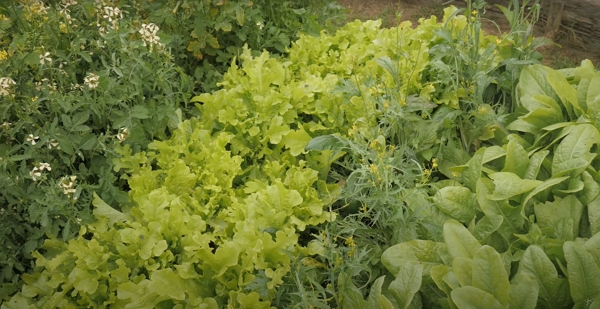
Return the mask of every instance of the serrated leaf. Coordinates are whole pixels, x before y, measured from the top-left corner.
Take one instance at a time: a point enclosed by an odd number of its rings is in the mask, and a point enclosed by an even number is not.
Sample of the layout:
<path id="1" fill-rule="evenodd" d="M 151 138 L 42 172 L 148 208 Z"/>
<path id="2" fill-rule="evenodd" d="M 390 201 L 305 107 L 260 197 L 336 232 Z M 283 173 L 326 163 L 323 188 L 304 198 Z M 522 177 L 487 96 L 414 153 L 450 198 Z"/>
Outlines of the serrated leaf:
<path id="1" fill-rule="evenodd" d="M 300 130 L 295 130 L 286 135 L 283 139 L 283 142 L 286 148 L 290 149 L 290 153 L 294 156 L 300 155 L 305 149 L 311 140 L 311 136 L 307 132 L 302 129 L 298 129 Z"/>
<path id="2" fill-rule="evenodd" d="M 145 107 L 141 105 L 137 105 L 130 109 L 129 113 L 130 117 L 138 119 L 146 119 L 150 118 L 150 114 L 149 110 Z"/>
<path id="3" fill-rule="evenodd" d="M 154 292 L 162 296 L 167 296 L 172 299 L 179 300 L 185 300 L 186 285 L 182 278 L 177 274 L 170 268 L 163 269 L 154 271 L 150 274 L 150 281 L 148 285 L 148 289 L 152 292 Z"/>

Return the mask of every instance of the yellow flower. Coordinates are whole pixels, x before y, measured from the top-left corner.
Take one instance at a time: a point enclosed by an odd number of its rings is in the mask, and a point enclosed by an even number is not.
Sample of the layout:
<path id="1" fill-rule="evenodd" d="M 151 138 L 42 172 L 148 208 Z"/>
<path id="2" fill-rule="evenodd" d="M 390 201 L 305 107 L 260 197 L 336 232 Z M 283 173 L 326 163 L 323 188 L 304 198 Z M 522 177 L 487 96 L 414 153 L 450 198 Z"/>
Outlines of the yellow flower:
<path id="1" fill-rule="evenodd" d="M 68 29 L 65 23 L 61 23 L 59 26 L 59 29 L 61 33 L 67 33 L 68 31 Z"/>
<path id="2" fill-rule="evenodd" d="M 459 174 L 457 171 L 453 171 L 452 174 L 452 176 L 456 178 L 457 176 L 458 178 Z"/>
<path id="3" fill-rule="evenodd" d="M 378 170 L 376 166 L 374 164 L 370 164 L 370 168 L 371 170 L 374 174 L 378 174 Z"/>
<path id="4" fill-rule="evenodd" d="M 368 211 L 367 205 L 363 203 L 362 208 L 361 206 L 361 211 L 365 213 L 369 212 Z"/>
<path id="5" fill-rule="evenodd" d="M 345 244 L 350 247 L 355 247 L 356 245 L 352 235 L 350 236 L 345 240 Z"/>
<path id="6" fill-rule="evenodd" d="M 489 111 L 487 106 L 485 105 L 483 105 L 478 107 L 478 112 L 483 115 L 486 115 L 488 112 Z"/>
<path id="7" fill-rule="evenodd" d="M 472 13 L 473 16 L 476 16 L 478 14 L 477 10 L 473 10 Z"/>
<path id="8" fill-rule="evenodd" d="M 386 100 L 384 104 L 384 109 L 387 109 L 389 106 L 389 100 Z"/>
<path id="9" fill-rule="evenodd" d="M 432 168 L 434 168 L 434 169 L 438 167 L 438 163 L 436 158 L 433 158 L 432 161 Z"/>
<path id="10" fill-rule="evenodd" d="M 377 94 L 378 91 L 376 87 L 374 86 L 370 88 L 370 92 L 372 95 Z"/>
<path id="11" fill-rule="evenodd" d="M 8 59 L 8 53 L 4 50 L 0 50 L 0 61 L 3 61 Z"/>

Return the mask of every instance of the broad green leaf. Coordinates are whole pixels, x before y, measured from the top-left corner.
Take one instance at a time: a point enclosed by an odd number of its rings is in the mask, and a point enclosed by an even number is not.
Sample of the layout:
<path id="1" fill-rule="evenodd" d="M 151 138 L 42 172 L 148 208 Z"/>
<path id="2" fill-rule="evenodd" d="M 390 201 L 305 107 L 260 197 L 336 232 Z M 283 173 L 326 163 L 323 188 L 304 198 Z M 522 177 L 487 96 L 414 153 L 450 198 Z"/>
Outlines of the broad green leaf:
<path id="1" fill-rule="evenodd" d="M 481 148 L 472 157 L 467 164 L 467 169 L 463 173 L 463 181 L 464 185 L 472 191 L 475 191 L 477 182 L 481 176 L 481 172 L 483 161 L 484 155 L 488 150 L 485 148 Z"/>
<path id="2" fill-rule="evenodd" d="M 448 186 L 439 190 L 433 198 L 437 207 L 445 213 L 462 222 L 470 222 L 475 216 L 477 212 L 476 197 L 469 188 L 457 186 Z"/>
<path id="3" fill-rule="evenodd" d="M 583 245 L 588 252 L 590 252 L 596 261 L 600 261 L 600 233 L 597 233 L 594 235 L 586 241 L 584 245 Z"/>
<path id="4" fill-rule="evenodd" d="M 438 254 L 438 251 L 445 245 L 428 240 L 413 240 L 392 246 L 384 251 L 381 257 L 382 264 L 392 273 L 397 273 L 404 267 L 404 264 L 412 262 L 420 262 L 423 266 L 423 273 L 428 273 L 431 268 L 435 266 L 444 263 Z"/>
<path id="5" fill-rule="evenodd" d="M 555 266 L 541 248 L 531 244 L 525 251 L 520 262 L 518 273 L 523 273 L 536 281 L 539 287 L 539 297 L 541 304 L 549 308 L 556 307 L 559 302 L 560 289 L 566 279 L 558 277 L 558 273 Z"/>
<path id="6" fill-rule="evenodd" d="M 120 212 L 107 204 L 94 192 L 93 195 L 94 199 L 93 199 L 92 203 L 94 207 L 93 213 L 95 216 L 104 217 L 108 218 L 109 222 L 109 226 L 112 226 L 116 222 L 122 222 L 133 219 L 129 214 Z"/>
<path id="7" fill-rule="evenodd" d="M 480 248 L 475 255 L 473 259 L 472 286 L 480 289 L 491 294 L 503 305 L 507 305 L 510 300 L 510 283 L 501 256 L 496 250 L 487 245 Z"/>
<path id="8" fill-rule="evenodd" d="M 468 286 L 472 285 L 473 273 L 473 259 L 468 258 L 464 257 L 456 257 L 452 262 L 452 271 L 457 280 L 461 287 Z"/>
<path id="9" fill-rule="evenodd" d="M 511 140 L 507 145 L 506 154 L 506 160 L 504 168 L 503 167 L 502 172 L 509 172 L 515 174 L 520 177 L 524 178 L 527 171 L 527 168 L 530 162 L 529 157 L 526 150 L 519 144 Z"/>
<path id="10" fill-rule="evenodd" d="M 464 257 L 472 259 L 479 248 L 481 248 L 481 244 L 477 240 L 459 221 L 449 220 L 444 224 L 443 231 L 443 237 L 450 254 L 453 258 Z"/>
<path id="11" fill-rule="evenodd" d="M 521 205 L 521 209 L 524 210 L 527 205 L 527 204 L 531 198 L 532 198 L 537 194 L 551 187 L 560 183 L 569 178 L 568 176 L 563 176 L 565 177 L 553 178 L 552 178 L 543 182 L 543 183 L 538 186 L 526 196 L 523 200 Z"/>
<path id="12" fill-rule="evenodd" d="M 453 272 L 453 268 L 447 266 L 440 264 L 431 268 L 430 273 L 431 277 L 439 289 L 441 290 L 449 296 L 453 288 L 457 288 L 460 286 L 458 282 L 452 286 L 444 280 L 445 276 Z"/>
<path id="13" fill-rule="evenodd" d="M 600 112 L 600 72 L 596 72 L 593 78 L 590 80 L 588 90 L 587 88 L 586 105 L 588 110 L 587 113 L 590 117 L 596 117 Z"/>
<path id="14" fill-rule="evenodd" d="M 511 239 L 513 234 L 521 232 L 524 223 L 524 219 L 519 208 L 511 206 L 506 200 L 502 200 L 494 201 L 487 198 L 490 192 L 490 191 L 484 180 L 480 180 L 477 184 L 477 199 L 482 210 L 486 216 L 502 216 L 503 218 L 501 225 L 497 231 L 507 240 Z"/>
<path id="15" fill-rule="evenodd" d="M 308 143 L 305 148 L 306 151 L 317 150 L 319 151 L 326 150 L 343 151 L 347 146 L 347 141 L 340 137 L 336 135 L 326 135 L 322 136 L 319 136 L 311 139 Z"/>
<path id="16" fill-rule="evenodd" d="M 538 298 L 539 288 L 537 282 L 524 273 L 521 273 L 513 278 L 511 284 L 510 296 L 509 309 L 535 309 L 537 304 Z"/>
<path id="17" fill-rule="evenodd" d="M 383 276 L 374 281 L 367 300 L 369 308 L 394 309 L 394 307 L 390 301 L 382 293 L 382 286 L 385 280 L 385 276 Z M 420 283 L 417 287 L 417 292 L 420 285 Z M 419 279 L 421 278 L 421 274 L 419 274 Z M 410 302 L 406 305 L 410 305 Z"/>
<path id="18" fill-rule="evenodd" d="M 498 146 L 489 146 L 491 147 L 486 147 L 485 150 L 482 161 L 482 164 L 484 164 L 494 160 L 502 157 L 505 156 L 506 152 L 502 147 Z"/>
<path id="19" fill-rule="evenodd" d="M 595 299 L 600 293 L 600 268 L 594 258 L 585 248 L 573 241 L 568 241 L 564 243 L 564 248 L 565 258 L 567 262 L 568 279 L 570 284 L 571 296 L 575 303 L 584 302 Z"/>
<path id="20" fill-rule="evenodd" d="M 556 101 L 558 97 L 547 79 L 548 71 L 552 69 L 539 65 L 532 65 L 524 68 L 521 72 L 520 81 L 517 87 L 519 98 L 520 96 L 520 104 L 529 111 L 532 111 L 538 108 L 544 108 L 544 105 L 534 100 L 529 100 L 533 96 L 542 94 L 548 96 Z"/>
<path id="21" fill-rule="evenodd" d="M 361 292 L 354 284 L 351 279 L 348 275 L 344 273 L 340 273 L 338 277 L 338 286 L 340 294 L 341 306 L 343 309 L 358 308 L 369 308 L 368 302 L 364 300 Z"/>
<path id="22" fill-rule="evenodd" d="M 389 289 L 400 309 L 405 309 L 409 307 L 415 295 L 419 290 L 421 286 L 423 267 L 421 263 L 406 263 L 401 265 L 400 270 L 396 275 L 396 279 L 389 285 Z"/>
<path id="23" fill-rule="evenodd" d="M 505 219 L 502 215 L 489 213 L 484 216 L 476 223 L 475 227 L 472 232 L 473 236 L 480 241 L 491 235 L 491 234 L 499 229 Z"/>
<path id="24" fill-rule="evenodd" d="M 537 222 L 541 228 L 556 228 L 562 219 L 571 219 L 572 230 L 568 232 L 570 240 L 572 240 L 579 235 L 579 226 L 584 207 L 574 195 L 569 195 L 563 199 L 558 198 L 557 196 L 555 202 L 547 202 L 543 204 L 534 204 L 534 211 L 536 216 Z M 566 239 L 558 235 L 556 235 L 561 239 Z"/>
<path id="25" fill-rule="evenodd" d="M 494 296 L 480 289 L 476 288 L 472 286 L 466 286 L 453 290 L 451 294 L 452 299 L 459 309 L 505 309 L 505 306 L 500 303 Z"/>
<path id="26" fill-rule="evenodd" d="M 583 166 L 582 159 L 589 164 L 596 154 L 590 154 L 590 150 L 593 145 L 600 143 L 600 133 L 592 124 L 585 124 L 574 125 L 570 132 L 560 143 L 555 150 L 552 165 L 552 173 L 553 177 L 560 176 L 565 173 L 573 172 L 573 176 L 584 171 L 587 166 Z M 578 173 L 577 171 L 581 169 Z"/>
<path id="27" fill-rule="evenodd" d="M 505 200 L 530 191 L 541 184 L 543 182 L 536 180 L 522 179 L 517 175 L 513 173 L 503 172 L 499 172 L 488 175 L 494 181 L 495 189 L 493 193 L 487 197 L 494 201 Z"/>
<path id="28" fill-rule="evenodd" d="M 580 201 L 585 205 L 591 203 L 600 193 L 600 184 L 597 183 L 593 177 L 588 171 L 583 171 L 582 176 L 584 186 L 583 190 L 579 196 Z"/>
<path id="29" fill-rule="evenodd" d="M 553 70 L 548 70 L 548 74 L 547 78 L 548 82 L 554 90 L 562 102 L 571 120 L 575 120 L 584 112 L 581 108 L 578 103 L 578 99 L 577 90 L 571 85 L 569 83 L 564 76 L 557 71 Z"/>
<path id="30" fill-rule="evenodd" d="M 587 205 L 588 217 L 590 224 L 590 228 L 592 232 L 592 236 L 598 233 L 600 233 L 600 195 L 598 195 L 594 200 Z"/>
<path id="31" fill-rule="evenodd" d="M 521 98 L 521 103 L 532 105 L 538 105 L 540 106 L 521 117 L 519 119 L 532 125 L 535 129 L 534 133 L 539 133 L 541 129 L 557 123 L 563 122 L 564 120 L 560 107 L 554 99 L 546 95 L 536 95 L 526 98 Z"/>
<path id="32" fill-rule="evenodd" d="M 556 188 L 555 193 L 565 194 L 564 195 L 576 193 L 581 192 L 585 186 L 582 180 L 575 178 L 571 178 L 568 184 L 568 187 L 564 189 L 557 189 Z"/>

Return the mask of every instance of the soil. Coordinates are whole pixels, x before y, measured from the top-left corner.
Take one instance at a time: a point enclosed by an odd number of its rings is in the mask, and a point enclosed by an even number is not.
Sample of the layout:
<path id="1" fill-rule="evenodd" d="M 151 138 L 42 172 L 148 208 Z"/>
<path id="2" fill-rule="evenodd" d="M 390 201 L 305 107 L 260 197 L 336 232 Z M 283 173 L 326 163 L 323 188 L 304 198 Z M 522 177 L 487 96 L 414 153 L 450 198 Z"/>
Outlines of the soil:
<path id="1" fill-rule="evenodd" d="M 348 10 L 347 15 L 348 20 L 359 19 L 363 20 L 372 19 L 381 19 L 384 27 L 390 27 L 396 25 L 401 21 L 410 20 L 413 24 L 417 24 L 419 18 L 434 15 L 442 17 L 444 5 L 454 5 L 458 7 L 464 7 L 465 1 L 431 0 L 338 0 L 337 2 Z M 600 68 L 600 51 L 586 49 L 587 44 L 566 27 L 562 27 L 554 40 L 556 45 L 544 47 L 540 52 L 544 55 L 544 64 L 558 68 L 578 66 L 583 59 L 590 59 L 595 63 L 596 68 Z M 482 17 L 494 22 L 483 22 L 483 28 L 486 33 L 498 35 L 499 31 L 509 31 L 509 26 L 503 15 L 496 10 L 488 10 Z M 534 35 L 543 37 L 545 26 L 545 18 L 536 24 Z"/>

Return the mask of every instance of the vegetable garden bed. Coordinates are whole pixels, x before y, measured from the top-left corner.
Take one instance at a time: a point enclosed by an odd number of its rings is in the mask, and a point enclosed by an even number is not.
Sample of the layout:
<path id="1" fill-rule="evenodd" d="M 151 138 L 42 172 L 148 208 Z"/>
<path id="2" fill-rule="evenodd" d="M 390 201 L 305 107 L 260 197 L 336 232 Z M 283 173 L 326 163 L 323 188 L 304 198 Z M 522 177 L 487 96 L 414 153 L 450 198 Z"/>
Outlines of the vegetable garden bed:
<path id="1" fill-rule="evenodd" d="M 484 1 L 468 1 L 467 10 L 447 7 L 442 18 L 422 19 L 417 26 L 405 21 L 396 27 L 381 28 L 381 21 L 351 22 L 334 31 L 301 36 L 281 55 L 242 47 L 214 90 L 189 97 L 191 84 L 183 68 L 170 61 L 175 57 L 160 45 L 154 26 L 108 24 L 102 38 L 124 44 L 121 53 L 138 48 L 146 58 L 122 71 L 115 65 L 102 68 L 86 64 L 69 76 L 85 85 L 76 91 L 88 100 L 121 88 L 122 112 L 130 128 L 95 115 L 93 104 L 88 113 L 77 109 L 77 100 L 52 97 L 53 92 L 73 94 L 44 80 L 42 96 L 33 100 L 22 93 L 35 88 L 22 77 L 45 69 L 54 56 L 35 51 L 17 72 L 3 65 L 2 106 L 6 112 L 0 161 L 6 168 L 5 182 L 32 192 L 41 188 L 60 197 L 53 201 L 74 207 L 79 196 L 87 196 L 94 209 L 85 222 L 67 217 L 77 229 L 62 225 L 48 232 L 41 247 L 32 242 L 35 267 L 15 272 L 1 288 L 2 309 L 41 308 L 518 308 L 600 308 L 600 159 L 596 157 L 600 140 L 600 74 L 588 60 L 573 68 L 557 70 L 540 65 L 541 56 L 535 48 L 544 41 L 529 36 L 527 18 L 516 18 L 509 33 L 497 36 L 483 34 L 480 15 Z M 14 198 L 5 200 L 20 206 L 3 211 L 3 221 L 16 218 L 36 224 L 29 205 Z M 77 175 L 54 180 L 58 172 L 88 172 L 84 183 Z M 95 142 L 59 139 L 81 135 L 72 132 L 89 132 Z M 39 113 L 26 113 L 19 105 L 40 103 Z M 179 95 L 186 105 L 166 104 L 163 99 Z M 115 17 L 116 7 L 104 5 L 105 15 Z M 77 111 L 74 115 L 58 115 L 59 107 Z M 169 111 L 155 128 L 160 107 Z M 36 201 L 51 211 L 55 206 L 39 197 Z M 35 124 L 52 117 L 55 123 L 47 127 Z M 153 60 L 165 75 L 153 75 Z M 89 156 L 111 154 L 90 163 Z M 59 231 L 75 231 L 60 240 Z M 140 71 L 140 81 L 126 77 Z M 107 164 L 111 170 L 101 170 L 97 162 Z M 266 19 L 249 26 L 270 25 Z M 105 128 L 120 129 L 112 137 Z M 69 10 L 87 9 L 75 3 Z M 203 40 L 197 30 L 191 38 Z"/>

